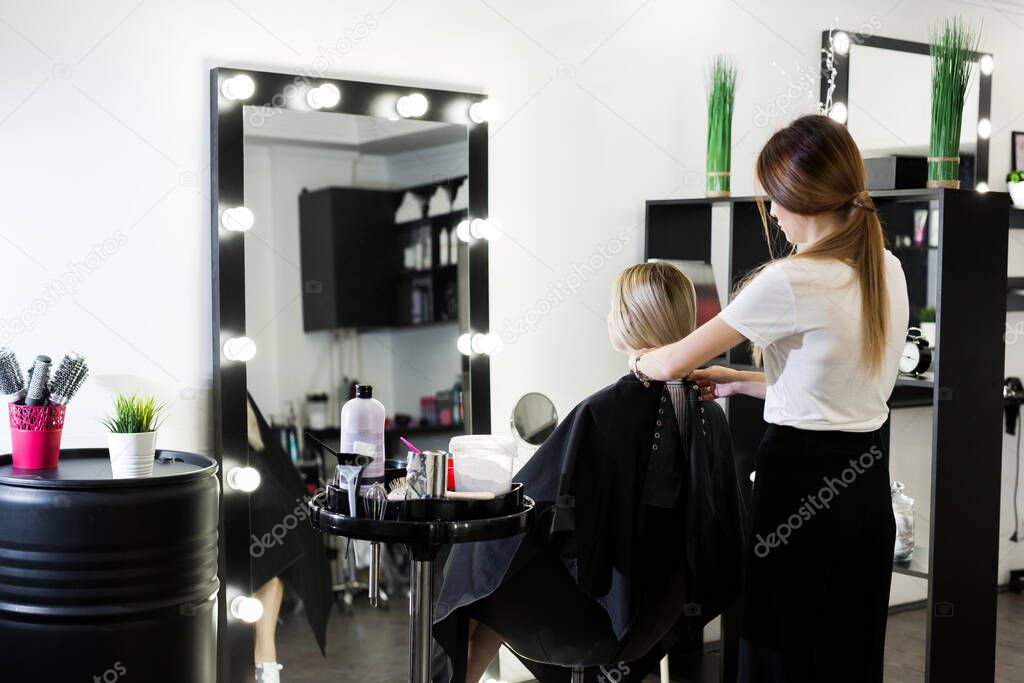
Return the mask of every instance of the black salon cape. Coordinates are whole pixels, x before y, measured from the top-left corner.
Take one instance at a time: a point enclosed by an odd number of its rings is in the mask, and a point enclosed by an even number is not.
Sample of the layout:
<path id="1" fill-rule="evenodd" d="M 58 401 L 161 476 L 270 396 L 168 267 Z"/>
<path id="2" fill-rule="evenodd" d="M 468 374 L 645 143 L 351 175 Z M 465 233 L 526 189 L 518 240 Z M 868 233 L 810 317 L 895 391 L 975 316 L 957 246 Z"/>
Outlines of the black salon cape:
<path id="1" fill-rule="evenodd" d="M 441 680 L 464 667 L 467 622 L 476 607 L 507 597 L 509 607 L 498 610 L 506 627 L 527 600 L 546 600 L 550 610 L 559 610 L 559 596 L 546 594 L 542 584 L 510 596 L 502 595 L 509 579 L 540 552 L 557 556 L 556 571 L 567 570 L 577 590 L 598 604 L 611 629 L 612 649 L 622 661 L 657 661 L 678 639 L 699 629 L 729 606 L 739 594 L 744 517 L 727 422 L 721 408 L 712 401 L 701 402 L 696 386 L 688 383 L 682 435 L 665 384 L 653 381 L 648 387 L 629 375 L 586 399 L 571 412 L 514 478 L 537 503 L 536 521 L 528 535 L 454 547 L 446 568 L 444 583 L 435 610 L 435 637 L 453 661 Z M 568 680 L 567 669 L 537 665 L 511 642 L 507 643 L 541 681 Z M 545 647 L 548 661 L 579 660 L 575 651 L 553 652 Z M 634 680 L 643 680 L 644 670 L 633 666 Z M 488 623 L 501 636 L 503 623 Z M 520 632 L 530 630 L 530 624 L 515 624 Z M 613 662 L 585 661 L 588 666 Z"/>
<path id="2" fill-rule="evenodd" d="M 308 496 L 305 484 L 256 404 L 252 402 L 265 449 L 251 454 L 250 462 L 260 473 L 261 483 L 250 499 L 251 528 L 250 547 L 252 584 L 255 591 L 273 577 L 278 577 L 301 598 L 306 617 L 322 653 L 325 649 L 327 622 L 334 602 L 328 561 L 322 535 L 313 528 L 307 519 L 305 500 Z"/>

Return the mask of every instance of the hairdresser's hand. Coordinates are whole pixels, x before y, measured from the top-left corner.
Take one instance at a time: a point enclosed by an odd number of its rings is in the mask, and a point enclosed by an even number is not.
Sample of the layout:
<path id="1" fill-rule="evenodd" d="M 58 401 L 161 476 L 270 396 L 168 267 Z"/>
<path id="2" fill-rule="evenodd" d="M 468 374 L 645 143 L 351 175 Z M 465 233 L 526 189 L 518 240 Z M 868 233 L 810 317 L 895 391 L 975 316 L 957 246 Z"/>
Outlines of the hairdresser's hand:
<path id="1" fill-rule="evenodd" d="M 742 371 L 721 366 L 711 366 L 692 371 L 687 378 L 699 385 L 703 399 L 721 398 L 741 394 L 764 398 L 766 387 L 763 373 L 757 372 Z"/>

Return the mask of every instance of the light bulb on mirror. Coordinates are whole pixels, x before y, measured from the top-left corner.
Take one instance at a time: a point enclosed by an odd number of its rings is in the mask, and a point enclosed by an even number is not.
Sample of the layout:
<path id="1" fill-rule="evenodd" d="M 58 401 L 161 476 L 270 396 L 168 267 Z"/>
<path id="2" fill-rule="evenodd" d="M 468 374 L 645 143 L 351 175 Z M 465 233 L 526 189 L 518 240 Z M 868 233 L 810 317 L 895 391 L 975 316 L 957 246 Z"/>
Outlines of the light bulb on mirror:
<path id="1" fill-rule="evenodd" d="M 426 97 L 419 93 L 415 93 L 398 98 L 396 105 L 396 110 L 399 115 L 406 118 L 414 118 L 423 116 L 428 111 L 428 101 Z"/>
<path id="2" fill-rule="evenodd" d="M 492 121 L 496 119 L 498 115 L 498 107 L 496 102 L 490 98 L 482 101 L 471 104 L 469 108 L 468 115 L 471 121 L 478 124 Z"/>
<path id="3" fill-rule="evenodd" d="M 989 75 L 993 72 L 994 66 L 994 60 L 992 55 L 986 54 L 979 59 L 979 67 L 982 74 Z"/>
<path id="4" fill-rule="evenodd" d="M 473 335 L 470 333 L 465 333 L 460 335 L 457 341 L 457 349 L 462 354 L 468 356 L 472 355 L 473 351 L 472 346 L 472 339 Z"/>
<path id="5" fill-rule="evenodd" d="M 832 107 L 829 113 L 830 118 L 840 123 L 846 124 L 848 113 L 846 105 L 842 102 L 835 102 Z"/>
<path id="6" fill-rule="evenodd" d="M 227 483 L 230 488 L 246 493 L 250 493 L 256 490 L 261 484 L 261 476 L 258 470 L 252 467 L 246 466 L 244 467 L 235 467 L 228 471 L 227 478 Z"/>
<path id="7" fill-rule="evenodd" d="M 500 350 L 502 343 L 499 336 L 488 333 L 477 333 L 472 335 L 471 344 L 473 352 L 479 354 L 494 355 Z"/>
<path id="8" fill-rule="evenodd" d="M 474 218 L 470 222 L 469 226 L 471 236 L 476 239 L 482 239 L 490 241 L 498 239 L 501 235 L 501 231 L 498 225 L 491 219 Z"/>
<path id="9" fill-rule="evenodd" d="M 312 88 L 308 91 L 306 96 L 307 104 L 312 108 L 317 110 L 333 108 L 340 102 L 341 96 L 339 88 L 333 84 L 329 83 L 325 83 L 317 87 Z"/>
<path id="10" fill-rule="evenodd" d="M 238 74 L 223 81 L 221 87 L 221 93 L 227 100 L 237 101 L 249 99 L 255 93 L 255 83 L 251 77 L 245 74 Z"/>
<path id="11" fill-rule="evenodd" d="M 982 139 L 988 139 L 991 134 L 991 124 L 990 120 L 986 118 L 983 118 L 978 121 L 977 130 L 978 137 Z"/>
<path id="12" fill-rule="evenodd" d="M 245 206 L 239 206 L 224 210 L 221 215 L 221 224 L 224 229 L 234 232 L 245 232 L 253 227 L 255 219 L 253 212 Z"/>
<path id="13" fill-rule="evenodd" d="M 247 623 L 255 623 L 263 616 L 263 606 L 260 600 L 251 596 L 240 595 L 234 598 L 230 604 L 230 612 L 233 617 Z"/>
<path id="14" fill-rule="evenodd" d="M 250 360 L 255 356 L 256 350 L 255 342 L 250 338 L 243 336 L 242 337 L 230 338 L 225 341 L 222 348 L 225 357 L 229 360 L 239 362 L 246 362 Z"/>
<path id="15" fill-rule="evenodd" d="M 456 235 L 460 241 L 468 243 L 472 241 L 473 237 L 471 228 L 471 224 L 469 220 L 461 220 L 456 227 Z"/>
<path id="16" fill-rule="evenodd" d="M 976 191 L 980 193 L 987 193 L 990 189 L 986 181 L 979 181 L 976 186 Z"/>
<path id="17" fill-rule="evenodd" d="M 837 32 L 833 34 L 832 44 L 834 49 L 837 54 L 844 55 L 848 54 L 851 44 L 849 35 L 844 32 Z"/>

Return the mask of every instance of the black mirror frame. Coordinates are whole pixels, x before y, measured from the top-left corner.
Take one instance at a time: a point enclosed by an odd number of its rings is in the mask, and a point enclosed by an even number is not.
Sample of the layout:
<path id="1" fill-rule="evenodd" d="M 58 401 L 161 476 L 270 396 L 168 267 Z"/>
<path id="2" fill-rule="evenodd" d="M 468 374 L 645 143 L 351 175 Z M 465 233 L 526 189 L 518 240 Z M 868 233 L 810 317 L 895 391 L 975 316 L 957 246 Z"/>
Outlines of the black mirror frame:
<path id="1" fill-rule="evenodd" d="M 845 33 L 849 38 L 850 46 L 858 45 L 928 56 L 930 52 L 930 44 L 836 29 L 822 31 L 822 45 L 820 69 L 820 102 L 825 102 L 829 85 L 828 78 L 831 71 L 826 64 L 827 55 L 834 36 L 838 33 Z M 848 104 L 850 73 L 850 49 L 844 54 L 833 52 L 833 66 L 836 70 L 834 82 L 835 87 L 832 96 L 833 102 L 842 102 L 847 107 L 847 122 L 851 113 Z M 977 74 L 979 78 L 978 103 L 978 119 L 991 119 L 992 73 L 984 74 L 979 67 Z M 990 136 L 985 138 L 978 135 L 975 166 L 975 187 L 982 182 L 989 184 L 989 146 Z M 984 56 L 992 57 L 991 53 L 983 52 L 973 52 L 973 59 L 977 62 Z"/>
<path id="2" fill-rule="evenodd" d="M 420 93 L 427 97 L 431 107 L 421 120 L 467 125 L 470 217 L 488 218 L 488 124 L 469 121 L 468 106 L 487 98 L 482 94 L 220 67 L 212 69 L 210 84 L 211 223 L 213 366 L 213 441 L 221 479 L 222 496 L 219 545 L 218 682 L 240 683 L 254 680 L 254 627 L 228 616 L 229 600 L 259 588 L 251 585 L 249 539 L 249 495 L 224 486 L 227 471 L 248 464 L 246 363 L 228 360 L 221 350 L 226 339 L 245 335 L 245 282 L 244 233 L 227 231 L 219 224 L 222 211 L 244 203 L 244 105 L 253 104 L 271 108 L 309 110 L 304 104 L 293 105 L 309 87 L 333 83 L 343 95 L 339 104 L 325 112 L 375 116 L 390 115 L 399 96 Z M 489 332 L 488 245 L 484 239 L 467 244 L 458 263 L 459 332 Z M 490 367 L 488 355 L 463 356 L 463 372 L 469 374 L 464 408 L 467 433 L 490 432 Z M 254 81 L 256 91 L 244 102 L 229 99 L 222 94 L 222 82 L 243 73 Z"/>

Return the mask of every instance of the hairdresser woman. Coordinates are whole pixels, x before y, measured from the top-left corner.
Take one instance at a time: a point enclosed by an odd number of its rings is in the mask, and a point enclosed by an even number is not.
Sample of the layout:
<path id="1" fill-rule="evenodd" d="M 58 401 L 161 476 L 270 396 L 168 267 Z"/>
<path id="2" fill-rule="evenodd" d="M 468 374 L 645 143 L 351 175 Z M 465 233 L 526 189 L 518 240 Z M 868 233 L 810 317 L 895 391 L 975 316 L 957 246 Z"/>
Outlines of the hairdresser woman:
<path id="1" fill-rule="evenodd" d="M 859 150 L 845 127 L 822 115 L 800 117 L 771 137 L 756 159 L 756 180 L 771 203 L 770 214 L 796 251 L 755 271 L 732 302 L 716 317 L 679 342 L 637 354 L 630 362 L 637 377 L 661 380 L 690 376 L 717 396 L 740 392 L 763 397 L 768 429 L 758 449 L 741 611 L 739 679 L 742 683 L 881 682 L 895 528 L 890 499 L 888 465 L 881 433 L 908 323 L 908 297 L 900 262 L 884 247 L 883 233 L 871 198 L 865 190 L 866 176 Z M 763 361 L 764 374 L 717 368 L 697 370 L 703 363 L 747 338 Z"/>

